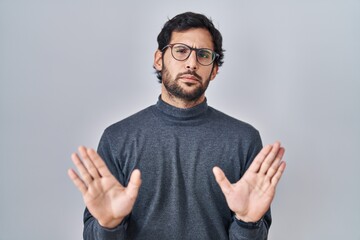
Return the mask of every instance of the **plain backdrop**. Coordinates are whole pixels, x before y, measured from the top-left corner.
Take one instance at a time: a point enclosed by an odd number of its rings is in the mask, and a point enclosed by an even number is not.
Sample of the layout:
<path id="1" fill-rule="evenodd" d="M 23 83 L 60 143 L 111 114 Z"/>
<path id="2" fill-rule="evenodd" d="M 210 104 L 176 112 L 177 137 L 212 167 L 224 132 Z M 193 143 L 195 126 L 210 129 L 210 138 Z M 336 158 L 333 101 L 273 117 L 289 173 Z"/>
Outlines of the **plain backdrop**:
<path id="1" fill-rule="evenodd" d="M 261 133 L 264 144 L 280 140 L 286 148 L 287 169 L 279 186 L 272 208 L 274 222 L 270 230 L 270 240 L 304 240 L 335 239 L 360 240 L 360 158 L 360 0 L 293 0 L 185 1 L 55 0 L 0 0 L 0 240 L 26 239 L 47 240 L 82 239 L 82 217 L 84 206 L 81 195 L 67 177 L 67 169 L 72 167 L 70 156 L 80 144 L 96 148 L 101 134 L 106 127 L 156 102 L 161 89 L 152 69 L 154 53 L 157 47 L 156 38 L 166 20 L 184 11 L 199 12 L 211 17 L 224 38 L 225 62 L 216 79 L 210 84 L 207 95 L 209 105 L 255 126 Z"/>

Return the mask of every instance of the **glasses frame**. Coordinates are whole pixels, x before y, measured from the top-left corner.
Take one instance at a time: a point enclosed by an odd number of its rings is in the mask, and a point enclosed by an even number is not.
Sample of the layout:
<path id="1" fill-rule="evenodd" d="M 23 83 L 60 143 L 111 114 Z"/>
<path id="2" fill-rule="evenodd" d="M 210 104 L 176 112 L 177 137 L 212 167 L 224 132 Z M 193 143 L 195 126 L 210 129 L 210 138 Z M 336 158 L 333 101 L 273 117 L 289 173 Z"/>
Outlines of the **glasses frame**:
<path id="1" fill-rule="evenodd" d="M 196 59 L 199 64 L 203 66 L 208 66 L 214 63 L 214 62 L 220 55 L 214 51 L 210 49 L 206 48 L 194 48 L 182 43 L 172 43 L 174 44 L 169 44 L 162 48 L 161 52 L 163 52 L 168 48 L 172 49 L 171 50 L 171 54 L 174 59 L 178 61 L 183 61 L 187 60 L 190 56 L 192 51 L 195 51 L 196 55 Z M 181 45 L 189 49 L 190 49 L 190 51 L 188 55 L 185 59 L 180 60 L 175 57 L 173 53 L 173 46 L 176 45 Z M 198 56 L 198 52 L 202 50 L 208 50 L 212 52 L 212 61 L 208 64 L 204 64 L 199 61 Z"/>

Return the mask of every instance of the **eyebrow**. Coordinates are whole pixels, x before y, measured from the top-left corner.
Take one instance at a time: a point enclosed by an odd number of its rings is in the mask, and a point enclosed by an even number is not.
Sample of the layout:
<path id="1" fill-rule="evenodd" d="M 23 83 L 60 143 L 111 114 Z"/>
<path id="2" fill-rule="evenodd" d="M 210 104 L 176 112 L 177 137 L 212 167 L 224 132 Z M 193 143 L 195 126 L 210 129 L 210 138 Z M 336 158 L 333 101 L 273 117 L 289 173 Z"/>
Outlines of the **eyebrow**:
<path id="1" fill-rule="evenodd" d="M 167 44 L 169 45 L 182 44 L 191 48 L 200 49 L 207 49 L 212 51 L 216 51 L 215 50 L 209 47 L 194 47 L 184 43 L 180 42 L 176 42 L 172 43 Z"/>

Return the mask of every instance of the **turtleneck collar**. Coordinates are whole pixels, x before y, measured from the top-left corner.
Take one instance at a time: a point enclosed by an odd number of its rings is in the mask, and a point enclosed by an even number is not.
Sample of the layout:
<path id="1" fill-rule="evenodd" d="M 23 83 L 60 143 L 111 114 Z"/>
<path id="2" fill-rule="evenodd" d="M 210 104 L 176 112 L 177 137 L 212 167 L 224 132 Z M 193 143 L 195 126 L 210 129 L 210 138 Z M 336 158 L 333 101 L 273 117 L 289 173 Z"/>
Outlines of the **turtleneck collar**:
<path id="1" fill-rule="evenodd" d="M 193 119 L 199 117 L 205 113 L 208 108 L 206 97 L 203 102 L 193 107 L 189 108 L 178 108 L 171 105 L 165 102 L 161 99 L 161 94 L 158 99 L 158 101 L 156 105 L 157 109 L 159 110 L 164 114 L 171 118 L 181 120 L 188 120 Z"/>

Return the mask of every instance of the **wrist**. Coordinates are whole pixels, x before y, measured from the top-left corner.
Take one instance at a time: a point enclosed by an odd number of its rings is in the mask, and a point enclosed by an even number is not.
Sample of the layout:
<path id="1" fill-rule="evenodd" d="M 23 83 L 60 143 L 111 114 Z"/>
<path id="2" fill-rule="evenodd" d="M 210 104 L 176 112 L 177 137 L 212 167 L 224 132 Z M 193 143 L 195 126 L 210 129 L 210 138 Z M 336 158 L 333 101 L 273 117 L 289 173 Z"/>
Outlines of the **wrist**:
<path id="1" fill-rule="evenodd" d="M 262 221 L 263 223 L 263 218 L 261 218 L 257 221 L 252 221 L 254 220 L 249 221 L 245 221 L 240 218 L 237 217 L 239 216 L 234 215 L 234 218 L 237 224 L 241 227 L 248 229 L 258 229 L 261 225 Z"/>
<path id="2" fill-rule="evenodd" d="M 236 213 L 235 213 L 234 217 L 238 220 L 245 223 L 254 223 L 258 222 L 263 218 L 257 219 L 256 219 L 246 216 L 241 216 Z"/>
<path id="3" fill-rule="evenodd" d="M 113 219 L 105 221 L 98 220 L 99 225 L 104 228 L 108 229 L 112 229 L 117 227 L 117 226 L 121 224 L 124 218 L 120 218 L 116 219 Z"/>

